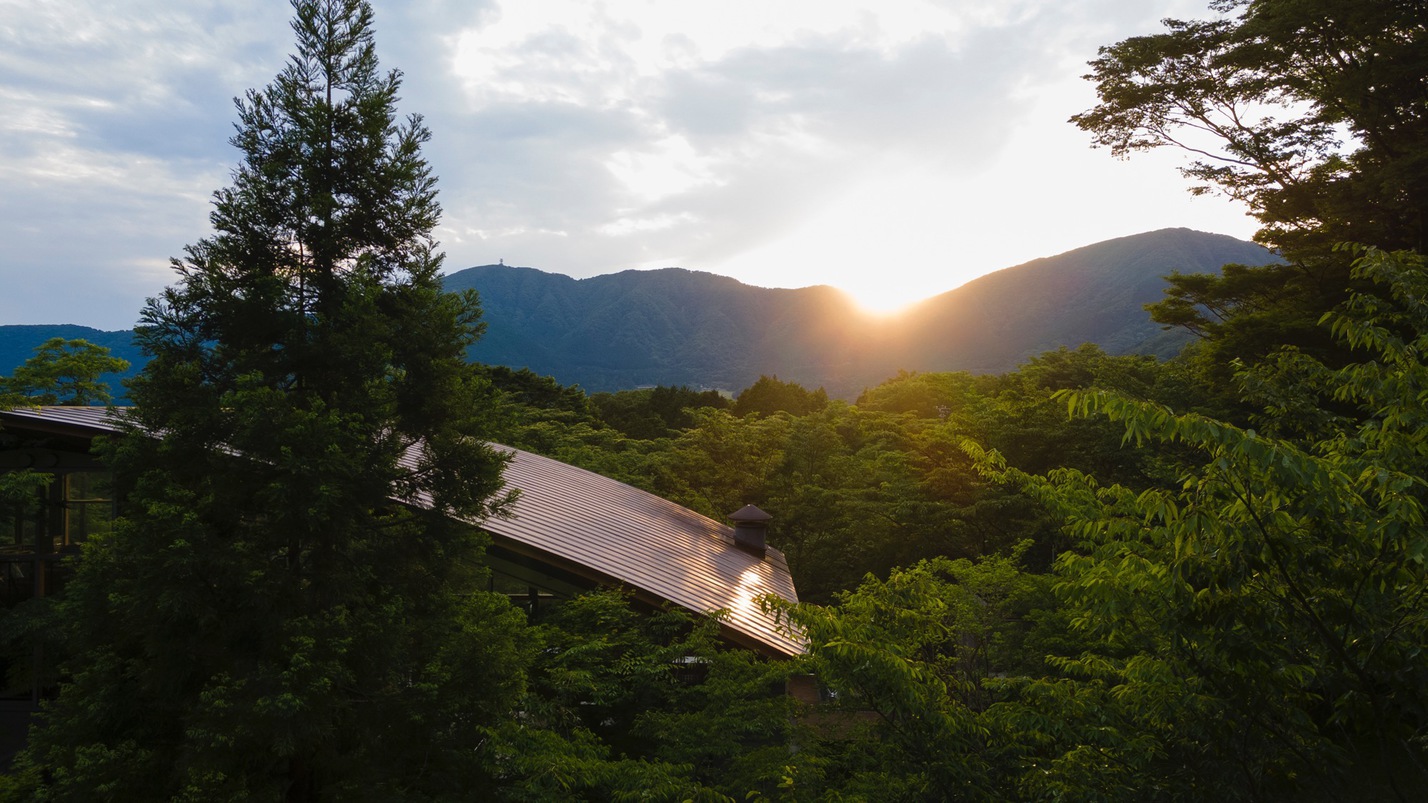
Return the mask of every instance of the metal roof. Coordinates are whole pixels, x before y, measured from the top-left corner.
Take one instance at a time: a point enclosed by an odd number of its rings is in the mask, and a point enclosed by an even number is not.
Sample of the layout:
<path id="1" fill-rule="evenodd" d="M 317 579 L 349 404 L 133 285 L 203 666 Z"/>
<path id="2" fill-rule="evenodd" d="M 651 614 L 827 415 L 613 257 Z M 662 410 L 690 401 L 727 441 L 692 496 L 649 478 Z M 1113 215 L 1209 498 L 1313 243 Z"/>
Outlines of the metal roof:
<path id="1" fill-rule="evenodd" d="M 657 496 L 609 478 L 552 459 L 497 444 L 491 446 L 512 455 L 503 475 L 507 486 L 521 491 L 508 515 L 473 522 L 492 535 L 495 544 L 606 584 L 626 585 L 647 601 L 672 603 L 702 615 L 723 611 L 722 626 L 729 639 L 767 653 L 790 656 L 804 652 L 804 645 L 759 609 L 758 598 L 768 593 L 796 603 L 797 595 L 783 553 L 770 547 L 763 558 L 734 546 L 732 528 Z M 116 431 L 115 418 L 124 408 L 74 407 L 37 407 L 0 412 L 0 420 L 23 428 L 90 437 Z"/>

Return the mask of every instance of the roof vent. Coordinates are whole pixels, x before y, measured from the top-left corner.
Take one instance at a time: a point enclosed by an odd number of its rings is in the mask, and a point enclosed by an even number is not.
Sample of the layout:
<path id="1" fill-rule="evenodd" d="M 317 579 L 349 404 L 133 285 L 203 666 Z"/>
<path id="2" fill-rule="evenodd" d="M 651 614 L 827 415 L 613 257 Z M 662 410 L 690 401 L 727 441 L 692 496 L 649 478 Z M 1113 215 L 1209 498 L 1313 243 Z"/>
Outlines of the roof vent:
<path id="1" fill-rule="evenodd" d="M 750 504 L 727 516 L 734 524 L 734 542 L 736 547 L 762 558 L 767 553 L 766 532 L 767 523 L 772 519 L 771 515 Z"/>

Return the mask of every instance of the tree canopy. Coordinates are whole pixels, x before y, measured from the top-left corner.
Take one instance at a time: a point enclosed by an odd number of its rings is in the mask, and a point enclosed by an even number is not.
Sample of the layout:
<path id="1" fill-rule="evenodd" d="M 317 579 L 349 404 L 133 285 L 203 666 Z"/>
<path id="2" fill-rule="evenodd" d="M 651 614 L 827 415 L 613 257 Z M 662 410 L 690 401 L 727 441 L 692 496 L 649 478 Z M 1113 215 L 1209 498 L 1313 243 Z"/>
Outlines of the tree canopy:
<path id="1" fill-rule="evenodd" d="M 1210 20 L 1166 20 L 1163 33 L 1134 37 L 1102 48 L 1087 77 L 1097 84 L 1099 104 L 1071 119 L 1116 155 L 1163 146 L 1184 149 L 1195 158 L 1183 172 L 1195 182 L 1194 192 L 1221 192 L 1244 203 L 1262 225 L 1255 239 L 1278 250 L 1286 262 L 1276 266 L 1227 269 L 1223 276 L 1173 275 L 1166 301 L 1152 308 L 1158 322 L 1187 328 L 1209 338 L 1209 362 L 1223 366 L 1233 358 L 1258 359 L 1280 344 L 1293 344 L 1324 357 L 1347 359 L 1344 347 L 1315 326 L 1319 317 L 1356 291 L 1373 290 L 1352 280 L 1348 260 L 1332 250 L 1343 241 L 1391 250 L 1428 248 L 1428 56 L 1428 6 L 1415 0 L 1218 0 L 1210 5 L 1221 16 Z"/>
<path id="2" fill-rule="evenodd" d="M 240 99 L 234 144 L 243 154 L 231 184 L 214 195 L 213 232 L 173 263 L 178 281 L 146 305 L 136 336 L 150 360 L 131 388 L 136 408 L 106 456 L 121 486 L 121 517 L 113 534 L 89 541 L 57 614 L 68 679 L 31 743 L 28 761 L 48 770 L 53 795 L 67 799 L 398 799 L 481 782 L 483 734 L 520 693 L 523 618 L 503 597 L 480 590 L 479 537 L 457 519 L 484 516 L 501 505 L 501 458 L 482 442 L 488 386 L 464 360 L 465 349 L 480 332 L 475 295 L 442 293 L 433 229 L 439 216 L 434 181 L 419 149 L 429 136 L 419 117 L 396 118 L 400 73 L 379 71 L 368 4 L 359 0 L 296 0 L 296 52 L 271 84 Z"/>
<path id="3" fill-rule="evenodd" d="M 1071 119 L 1116 154 L 1164 146 L 1187 149 L 1197 156 L 1185 173 L 1198 182 L 1197 191 L 1216 189 L 1247 204 L 1264 226 L 1257 238 L 1295 259 L 1347 240 L 1389 249 L 1424 249 L 1428 244 L 1428 89 L 1428 29 L 1424 3 L 1393 0 L 1216 0 L 1210 7 L 1223 16 L 1207 21 L 1166 20 L 1164 33 L 1136 37 L 1102 48 L 1087 77 L 1096 81 L 1100 104 Z"/>
<path id="4" fill-rule="evenodd" d="M 107 374 L 116 374 L 129 369 L 128 361 L 110 356 L 109 349 L 81 339 L 67 339 L 55 337 L 36 347 L 34 355 L 7 377 L 0 376 L 0 404 L 66 405 L 83 406 L 108 403 L 113 399 L 108 384 L 100 378 Z"/>
<path id="5" fill-rule="evenodd" d="M 827 392 L 822 388 L 811 391 L 795 382 L 779 380 L 777 376 L 762 375 L 754 384 L 740 392 L 734 401 L 733 412 L 737 415 L 746 415 L 752 413 L 771 415 L 777 412 L 784 412 L 801 415 L 819 410 L 828 404 Z"/>

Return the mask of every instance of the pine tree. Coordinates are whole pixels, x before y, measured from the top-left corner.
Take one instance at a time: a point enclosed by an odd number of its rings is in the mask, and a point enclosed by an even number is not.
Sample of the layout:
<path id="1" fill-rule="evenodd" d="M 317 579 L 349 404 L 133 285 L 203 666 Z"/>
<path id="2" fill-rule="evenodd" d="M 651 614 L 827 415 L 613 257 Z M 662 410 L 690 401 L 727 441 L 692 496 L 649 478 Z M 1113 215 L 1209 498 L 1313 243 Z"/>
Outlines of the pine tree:
<path id="1" fill-rule="evenodd" d="M 434 179 L 419 150 L 429 136 L 419 117 L 396 118 L 400 73 L 378 71 L 369 4 L 360 0 L 294 0 L 297 50 L 271 85 L 240 98 L 234 144 L 244 154 L 230 186 L 214 194 L 213 233 L 173 263 L 178 281 L 145 307 L 137 336 L 150 361 L 130 389 L 137 410 L 108 453 L 124 501 L 115 534 L 89 543 L 58 611 L 69 676 L 24 759 L 50 776 L 47 792 L 61 799 L 424 799 L 482 784 L 483 737 L 521 691 L 523 618 L 504 599 L 480 590 L 479 536 L 455 519 L 485 516 L 502 506 L 501 457 L 481 440 L 490 390 L 463 358 L 480 329 L 476 296 L 442 293 L 433 230 L 439 215 Z"/>

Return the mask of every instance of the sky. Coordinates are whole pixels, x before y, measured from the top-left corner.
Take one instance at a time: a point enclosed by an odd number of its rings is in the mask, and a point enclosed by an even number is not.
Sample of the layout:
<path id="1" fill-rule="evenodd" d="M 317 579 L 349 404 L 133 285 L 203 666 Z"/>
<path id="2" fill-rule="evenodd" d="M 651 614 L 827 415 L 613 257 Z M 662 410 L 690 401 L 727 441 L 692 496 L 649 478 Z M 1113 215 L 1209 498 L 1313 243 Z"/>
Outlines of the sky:
<path id="1" fill-rule="evenodd" d="M 1256 227 L 1241 207 L 1222 197 L 1194 197 L 1177 171 L 1187 158 L 1165 150 L 1118 161 L 1066 119 L 1095 105 L 1094 86 L 1081 78 L 1099 46 L 1160 30 L 1160 18 L 1208 18 L 1205 0 L 454 0 L 374 0 L 376 39 L 382 67 L 404 72 L 401 112 L 422 114 L 433 135 L 424 152 L 439 180 L 446 271 L 500 262 L 578 277 L 669 267 L 718 273 L 760 287 L 838 286 L 870 310 L 887 311 L 954 288 L 978 275 L 1115 237 L 1183 226 L 1248 239 Z M 240 154 L 231 145 L 235 97 L 271 82 L 293 47 L 285 0 L 0 0 L 0 324 L 77 323 L 108 330 L 132 327 L 145 301 L 175 279 L 169 261 L 208 233 L 212 193 L 227 184 Z"/>

